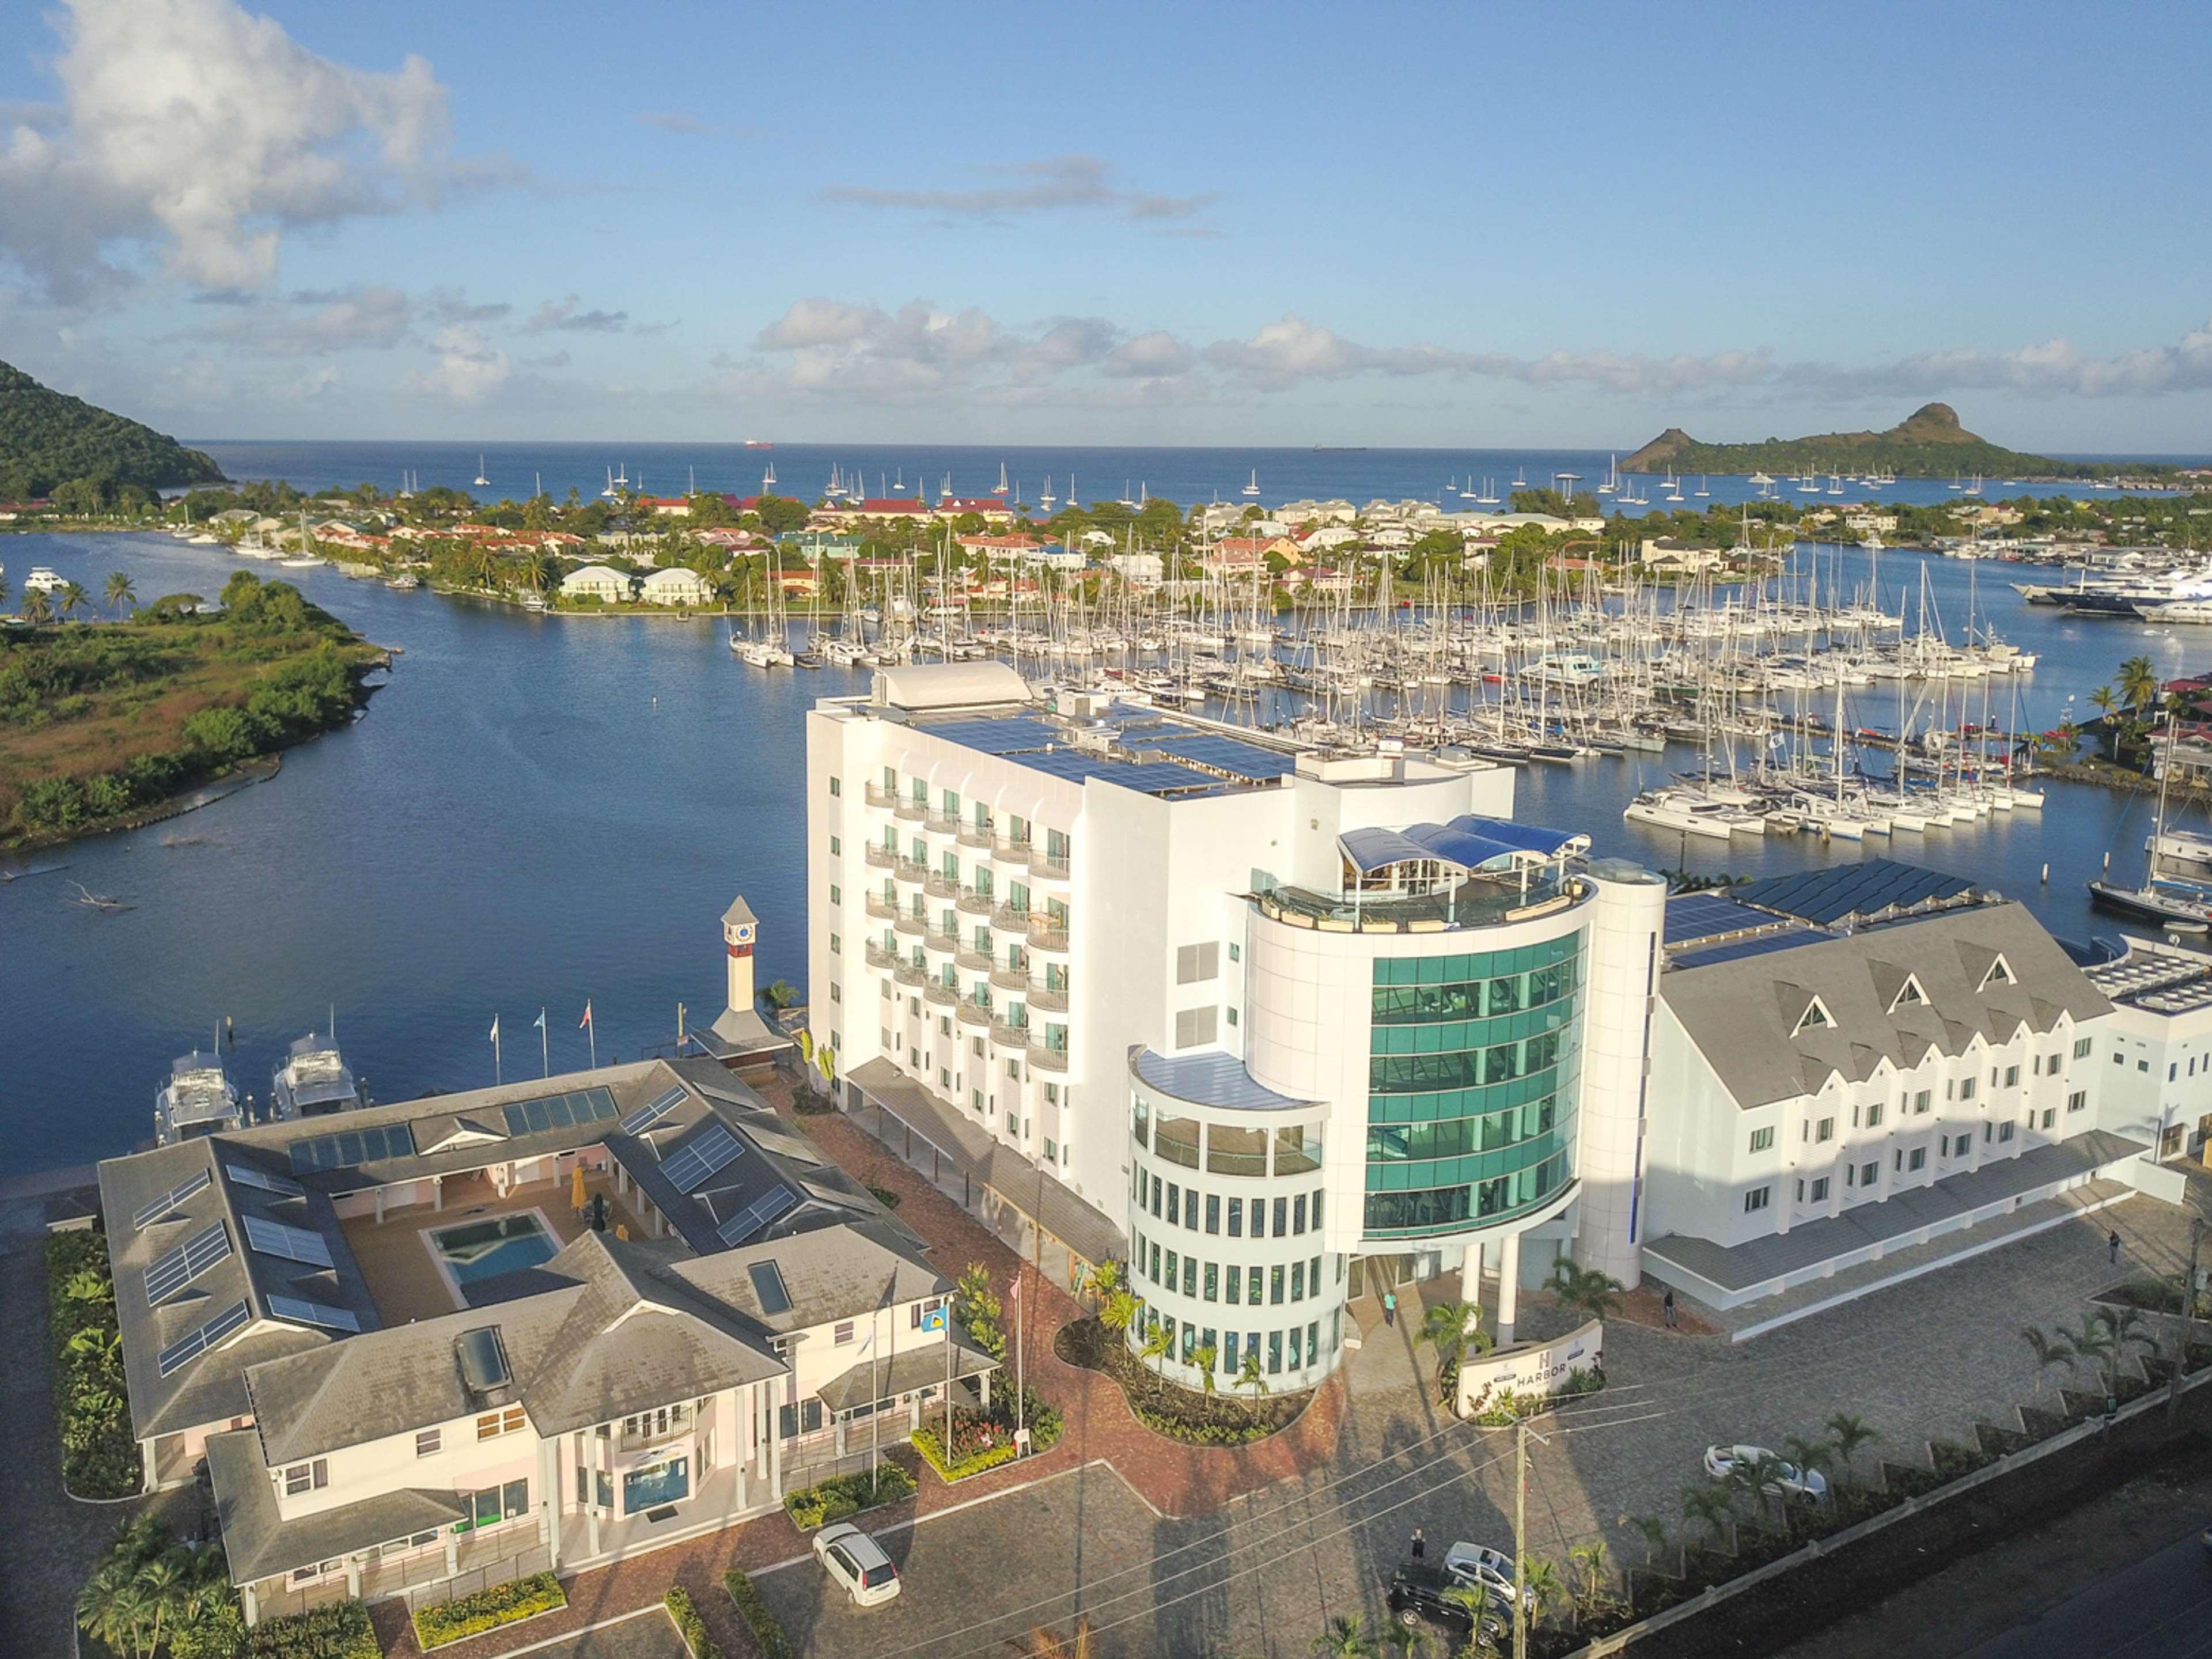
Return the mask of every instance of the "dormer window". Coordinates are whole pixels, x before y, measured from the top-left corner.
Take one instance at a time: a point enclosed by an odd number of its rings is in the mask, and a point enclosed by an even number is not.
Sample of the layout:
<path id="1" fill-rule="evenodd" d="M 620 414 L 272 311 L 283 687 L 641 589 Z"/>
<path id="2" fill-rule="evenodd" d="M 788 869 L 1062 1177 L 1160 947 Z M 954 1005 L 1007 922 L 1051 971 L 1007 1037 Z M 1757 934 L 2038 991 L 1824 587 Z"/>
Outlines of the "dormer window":
<path id="1" fill-rule="evenodd" d="M 1808 1030 L 1833 1027 L 1836 1023 L 1820 999 L 1814 997 L 1809 1001 L 1793 1029 L 1792 1035 L 1796 1036 Z"/>
<path id="2" fill-rule="evenodd" d="M 2004 957 L 2000 955 L 1996 957 L 1984 975 L 1978 990 L 1985 991 L 1993 986 L 2011 985 L 2016 983 L 2015 977 Z"/>
<path id="3" fill-rule="evenodd" d="M 1916 975 L 1908 975 L 1890 1004 L 1888 1012 L 1893 1012 L 1904 1006 L 1928 1004 L 1928 999 Z"/>

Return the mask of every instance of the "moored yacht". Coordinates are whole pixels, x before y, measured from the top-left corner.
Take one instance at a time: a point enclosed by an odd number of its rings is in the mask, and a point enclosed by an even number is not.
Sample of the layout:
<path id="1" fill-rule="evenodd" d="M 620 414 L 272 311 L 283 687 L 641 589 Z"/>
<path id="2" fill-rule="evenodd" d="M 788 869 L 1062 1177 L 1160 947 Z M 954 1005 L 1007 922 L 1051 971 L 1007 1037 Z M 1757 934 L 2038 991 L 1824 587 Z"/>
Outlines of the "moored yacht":
<path id="1" fill-rule="evenodd" d="M 366 1091 L 343 1060 L 334 1040 L 311 1032 L 292 1042 L 286 1062 L 273 1073 L 270 1115 L 273 1121 L 289 1121 L 355 1109 L 368 1103 Z"/>
<path id="2" fill-rule="evenodd" d="M 237 1090 L 218 1056 L 194 1050 L 173 1061 L 170 1076 L 157 1094 L 155 1114 L 156 1144 L 162 1146 L 242 1127 L 246 1118 Z"/>

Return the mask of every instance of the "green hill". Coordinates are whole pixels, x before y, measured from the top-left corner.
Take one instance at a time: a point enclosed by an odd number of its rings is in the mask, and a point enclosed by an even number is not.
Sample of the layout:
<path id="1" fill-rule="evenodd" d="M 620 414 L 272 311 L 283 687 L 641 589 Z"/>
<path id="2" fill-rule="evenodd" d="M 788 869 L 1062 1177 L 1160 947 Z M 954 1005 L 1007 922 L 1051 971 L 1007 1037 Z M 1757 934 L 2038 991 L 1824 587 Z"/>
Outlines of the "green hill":
<path id="1" fill-rule="evenodd" d="M 1671 428 L 1621 463 L 1623 471 L 1645 473 L 1664 471 L 1714 474 L 1798 474 L 1808 470 L 1856 472 L 1884 468 L 1901 477 L 1948 477 L 1961 473 L 2006 478 L 2044 478 L 2100 476 L 2156 477 L 2173 471 L 2168 465 L 2072 462 L 2005 449 L 1965 429 L 1950 405 L 1931 402 L 1889 430 L 1833 433 L 1746 444 L 1711 444 L 1698 441 L 1679 428 Z"/>
<path id="2" fill-rule="evenodd" d="M 152 489 L 224 481 L 220 468 L 210 458 L 138 422 L 52 390 L 5 362 L 0 362 L 0 499 L 21 499 L 47 495 L 58 484 L 82 478 L 106 486 L 132 484 Z"/>

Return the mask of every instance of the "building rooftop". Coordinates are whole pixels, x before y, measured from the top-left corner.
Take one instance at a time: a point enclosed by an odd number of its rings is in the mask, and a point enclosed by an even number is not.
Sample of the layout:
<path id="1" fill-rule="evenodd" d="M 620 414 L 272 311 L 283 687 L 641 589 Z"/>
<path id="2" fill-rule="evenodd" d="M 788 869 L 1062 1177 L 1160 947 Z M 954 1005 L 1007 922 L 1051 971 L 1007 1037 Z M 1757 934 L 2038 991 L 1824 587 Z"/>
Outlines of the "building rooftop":
<path id="1" fill-rule="evenodd" d="M 2177 948 L 2156 946 L 2132 940 L 2128 952 L 2114 960 L 2085 969 L 2087 979 L 2116 1004 L 2171 1017 L 2212 1008 L 2212 957 Z"/>
<path id="2" fill-rule="evenodd" d="M 1133 1051 L 1131 1066 L 1142 1082 L 1158 1092 L 1181 1101 L 1218 1109 L 1248 1110 L 1284 1110 L 1310 1107 L 1312 1103 L 1282 1095 L 1254 1079 L 1238 1056 L 1223 1052 L 1206 1052 L 1167 1056 L 1147 1048 Z"/>
<path id="3" fill-rule="evenodd" d="M 1887 859 L 1871 860 L 1753 881 L 1731 889 L 1728 896 L 1742 903 L 1825 927 L 1853 925 L 1975 902 L 1981 896 L 1973 883 L 1965 878 Z"/>

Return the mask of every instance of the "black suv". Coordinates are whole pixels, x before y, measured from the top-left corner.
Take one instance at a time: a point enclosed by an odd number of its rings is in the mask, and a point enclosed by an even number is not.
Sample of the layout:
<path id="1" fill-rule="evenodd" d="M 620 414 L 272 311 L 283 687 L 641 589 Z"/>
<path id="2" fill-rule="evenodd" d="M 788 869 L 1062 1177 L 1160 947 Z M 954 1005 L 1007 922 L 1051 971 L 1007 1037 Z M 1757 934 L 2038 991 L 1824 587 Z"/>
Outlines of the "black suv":
<path id="1" fill-rule="evenodd" d="M 1387 1583 L 1386 1603 L 1392 1614 L 1405 1625 L 1423 1620 L 1464 1639 L 1474 1633 L 1475 1614 L 1472 1609 L 1449 1593 L 1464 1587 L 1441 1567 L 1422 1561 L 1409 1561 L 1394 1569 Z M 1493 1609 L 1486 1607 L 1484 1615 L 1484 1632 L 1494 1639 L 1504 1627 Z"/>

